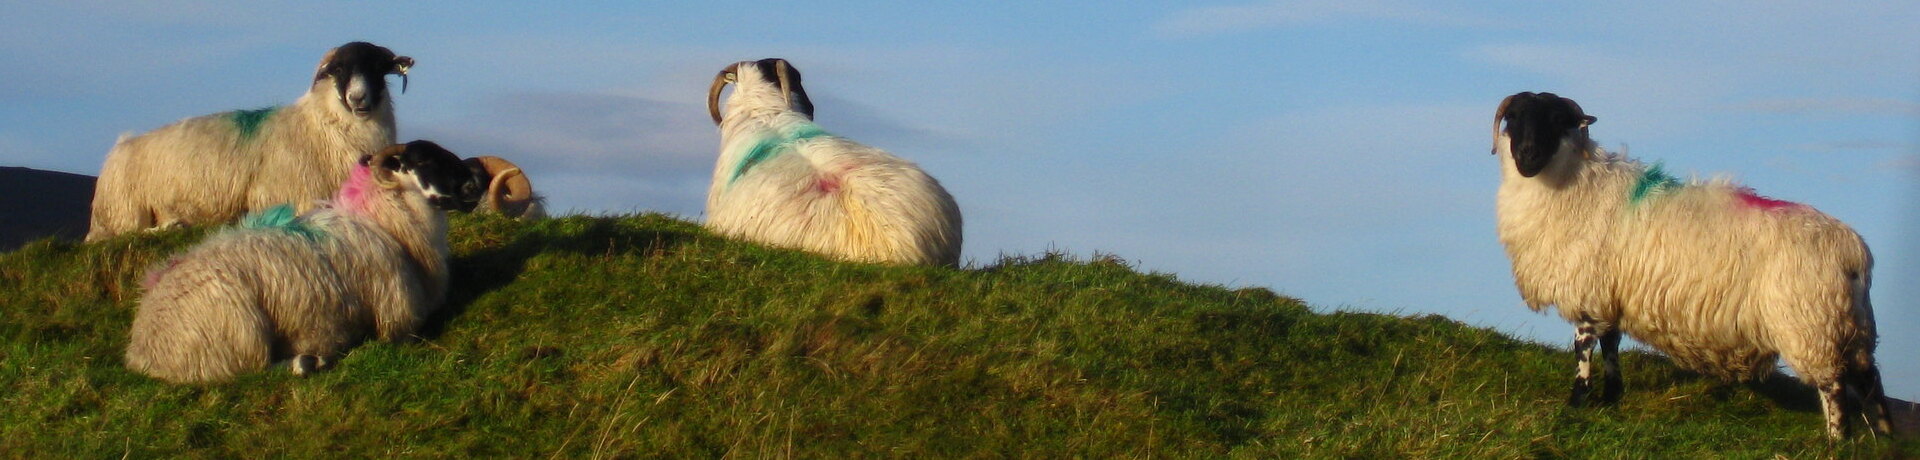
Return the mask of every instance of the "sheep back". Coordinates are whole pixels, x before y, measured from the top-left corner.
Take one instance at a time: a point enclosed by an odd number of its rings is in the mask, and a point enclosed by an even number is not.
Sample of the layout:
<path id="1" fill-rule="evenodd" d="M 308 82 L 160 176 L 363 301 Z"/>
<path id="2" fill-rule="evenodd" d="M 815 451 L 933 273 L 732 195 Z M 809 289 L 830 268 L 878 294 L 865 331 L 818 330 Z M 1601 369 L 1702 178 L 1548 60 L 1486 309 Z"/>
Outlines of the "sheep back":
<path id="1" fill-rule="evenodd" d="M 912 163 L 878 149 L 823 133 L 809 122 L 791 129 L 786 136 L 736 140 L 735 155 L 722 155 L 708 203 L 708 227 L 721 234 L 842 257 L 854 261 L 905 264 L 958 264 L 961 222 L 957 204 L 938 182 Z"/>

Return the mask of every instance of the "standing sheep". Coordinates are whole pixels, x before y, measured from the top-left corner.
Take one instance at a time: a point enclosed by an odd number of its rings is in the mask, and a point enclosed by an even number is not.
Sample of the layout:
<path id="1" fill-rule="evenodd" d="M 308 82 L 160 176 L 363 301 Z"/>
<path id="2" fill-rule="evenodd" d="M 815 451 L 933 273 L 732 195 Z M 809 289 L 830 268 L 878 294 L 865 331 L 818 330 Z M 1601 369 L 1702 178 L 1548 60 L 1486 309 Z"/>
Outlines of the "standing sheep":
<path id="1" fill-rule="evenodd" d="M 1579 363 L 1569 403 L 1582 404 L 1592 386 L 1591 349 L 1599 341 L 1607 368 L 1603 400 L 1616 400 L 1622 388 L 1617 351 L 1622 331 L 1663 352 L 1680 366 L 1725 379 L 1750 379 L 1771 373 L 1779 357 L 1819 391 L 1829 436 L 1842 437 L 1845 429 L 1843 396 L 1852 391 L 1876 432 L 1890 432 L 1887 404 L 1873 355 L 1877 339 L 1869 295 L 1873 259 L 1861 238 L 1846 225 L 1808 206 L 1760 197 L 1750 189 L 1727 182 L 1683 182 L 1645 165 L 1602 150 L 1586 134 L 1593 121 L 1575 102 L 1550 93 L 1522 93 L 1504 99 L 1496 111 L 1493 152 L 1500 157 L 1503 177 L 1497 207 L 1499 236 L 1510 257 L 1519 293 L 1534 311 L 1553 305 L 1578 331 L 1574 347 Z"/>
<path id="2" fill-rule="evenodd" d="M 227 223 L 244 214 L 288 202 L 304 212 L 313 200 L 324 199 L 345 179 L 353 160 L 395 143 L 395 119 L 384 76 L 398 73 L 404 79 L 414 60 L 369 43 L 355 41 L 329 51 L 320 62 L 308 92 L 289 106 L 227 112 L 190 118 L 135 136 L 122 136 L 107 156 L 98 179 L 87 241 L 96 241 L 128 232 L 188 224 Z"/>
<path id="3" fill-rule="evenodd" d="M 709 110 L 721 133 L 720 153 L 707 200 L 707 227 L 717 233 L 776 246 L 800 249 L 854 261 L 922 265 L 958 265 L 963 227 L 958 206 L 942 186 L 916 165 L 884 151 L 826 133 L 813 123 L 813 107 L 801 83 L 801 74 L 780 58 L 731 64 L 716 76 L 709 93 Z M 719 94 L 728 83 L 736 84 L 722 117 Z"/>
<path id="4" fill-rule="evenodd" d="M 470 177 L 458 158 L 431 142 L 416 141 L 393 146 L 355 165 L 333 201 L 297 218 L 286 204 L 246 218 L 240 226 L 221 231 L 148 273 L 146 291 L 131 328 L 125 364 L 135 371 L 176 383 L 219 381 L 291 356 L 292 372 L 301 375 L 328 367 L 342 352 L 371 335 L 387 341 L 406 339 L 442 303 L 449 282 L 445 211 L 457 206 L 456 189 Z"/>

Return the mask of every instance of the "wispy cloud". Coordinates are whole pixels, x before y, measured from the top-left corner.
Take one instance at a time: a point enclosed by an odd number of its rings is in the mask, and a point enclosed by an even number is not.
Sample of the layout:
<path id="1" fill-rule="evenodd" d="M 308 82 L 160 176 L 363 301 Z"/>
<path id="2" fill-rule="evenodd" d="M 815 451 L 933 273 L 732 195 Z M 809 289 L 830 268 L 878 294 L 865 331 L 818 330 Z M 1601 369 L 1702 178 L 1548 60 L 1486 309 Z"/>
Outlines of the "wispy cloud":
<path id="1" fill-rule="evenodd" d="M 1200 7 L 1178 12 L 1153 26 L 1153 31 L 1162 36 L 1191 36 L 1243 32 L 1257 30 L 1332 23 L 1351 20 L 1384 20 L 1402 23 L 1454 27 L 1472 27 L 1494 25 L 1488 19 L 1452 13 L 1400 2 L 1381 0 L 1282 0 L 1256 4 Z"/>
<path id="2" fill-rule="evenodd" d="M 703 106 L 619 94 L 578 92 L 521 92 L 483 98 L 473 103 L 466 115 L 455 119 L 403 125 L 402 139 L 422 138 L 434 140 L 464 156 L 497 155 L 515 162 L 528 172 L 536 188 L 548 197 L 550 207 L 558 211 L 607 212 L 654 210 L 696 216 L 702 210 L 719 138 Z M 831 120 L 837 132 L 858 132 L 870 138 L 916 143 L 932 134 L 895 123 L 826 94 L 819 101 L 839 109 Z"/>

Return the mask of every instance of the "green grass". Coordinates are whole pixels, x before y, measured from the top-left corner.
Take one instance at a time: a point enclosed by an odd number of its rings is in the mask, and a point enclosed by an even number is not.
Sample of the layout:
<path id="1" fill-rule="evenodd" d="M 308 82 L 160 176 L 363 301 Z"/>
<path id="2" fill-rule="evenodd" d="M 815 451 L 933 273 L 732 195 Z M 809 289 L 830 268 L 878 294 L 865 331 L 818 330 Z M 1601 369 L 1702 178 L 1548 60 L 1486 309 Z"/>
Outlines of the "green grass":
<path id="1" fill-rule="evenodd" d="M 84 246 L 40 241 L 0 259 L 0 457 L 500 456 L 527 457 L 1355 457 L 1820 457 L 1914 453 L 1915 443 L 1861 438 L 1838 444 L 1826 441 L 1812 393 L 1796 383 L 1724 384 L 1676 369 L 1659 357 L 1631 352 L 1624 359 L 1629 389 L 1619 406 L 1573 410 L 1563 406 L 1572 366 L 1570 353 L 1445 319 L 1342 312 L 1323 314 L 1265 289 L 1225 289 L 1137 271 L 1109 256 L 1082 260 L 1057 255 L 1009 258 L 979 269 L 899 268 L 843 263 L 716 238 L 693 224 L 656 214 L 613 218 L 575 217 L 532 223 L 466 216 L 454 219 L 454 285 L 447 307 L 416 343 L 366 343 L 331 370 L 302 380 L 279 368 L 216 385 L 176 387 L 125 371 L 119 362 L 145 267 L 196 241 L 203 231 L 184 230 Z"/>

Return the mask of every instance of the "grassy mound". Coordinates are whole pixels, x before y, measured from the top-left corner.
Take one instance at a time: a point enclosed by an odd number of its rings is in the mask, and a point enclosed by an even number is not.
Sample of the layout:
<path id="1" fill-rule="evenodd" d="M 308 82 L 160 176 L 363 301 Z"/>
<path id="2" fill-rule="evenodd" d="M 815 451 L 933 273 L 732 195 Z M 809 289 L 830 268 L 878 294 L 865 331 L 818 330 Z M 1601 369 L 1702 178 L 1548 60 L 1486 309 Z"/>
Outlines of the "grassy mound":
<path id="1" fill-rule="evenodd" d="M 131 373 L 119 363 L 145 267 L 196 241 L 204 231 L 183 230 L 83 246 L 42 241 L 0 258 L 0 451 L 10 456 L 426 456 L 907 457 L 1220 456 L 1723 457 L 1874 455 L 1915 451 L 1914 442 L 1861 439 L 1835 444 L 1824 439 L 1813 392 L 1783 378 L 1760 384 L 1723 384 L 1676 369 L 1658 356 L 1627 354 L 1627 397 L 1615 408 L 1566 409 L 1571 354 L 1441 318 L 1314 312 L 1301 302 L 1268 291 L 1188 284 L 1164 274 L 1143 274 L 1112 258 L 1013 257 L 979 269 L 898 268 L 843 263 L 716 238 L 690 223 L 659 215 L 569 218 L 531 223 L 462 215 L 454 224 L 455 272 L 448 305 L 416 343 L 370 343 L 355 349 L 332 370 L 303 380 L 277 368 L 218 385 L 172 386 Z"/>

